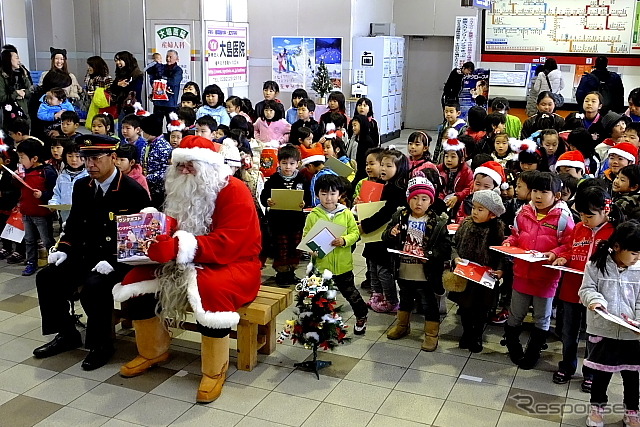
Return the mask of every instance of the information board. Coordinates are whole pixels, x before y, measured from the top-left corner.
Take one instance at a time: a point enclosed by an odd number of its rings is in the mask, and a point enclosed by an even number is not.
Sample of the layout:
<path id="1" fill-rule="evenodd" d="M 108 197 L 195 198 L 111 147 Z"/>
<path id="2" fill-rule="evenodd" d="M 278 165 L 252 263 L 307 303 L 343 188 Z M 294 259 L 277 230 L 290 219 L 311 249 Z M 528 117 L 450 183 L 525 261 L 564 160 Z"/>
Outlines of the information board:
<path id="1" fill-rule="evenodd" d="M 600 54 L 611 55 L 630 54 L 633 49 L 640 49 L 636 25 L 637 0 L 550 0 L 546 1 L 524 0 L 494 0 L 491 9 L 486 12 L 484 23 L 484 51 L 488 53 L 555 53 L 596 55 Z"/>

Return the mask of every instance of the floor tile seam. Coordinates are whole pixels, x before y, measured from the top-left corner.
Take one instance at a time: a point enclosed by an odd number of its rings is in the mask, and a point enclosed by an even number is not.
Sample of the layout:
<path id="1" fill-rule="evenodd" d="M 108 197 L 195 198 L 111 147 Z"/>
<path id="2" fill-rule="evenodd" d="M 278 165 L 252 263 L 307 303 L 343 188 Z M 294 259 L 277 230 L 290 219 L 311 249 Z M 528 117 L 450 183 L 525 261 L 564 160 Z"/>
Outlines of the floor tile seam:
<path id="1" fill-rule="evenodd" d="M 80 397 L 91 391 L 100 385 L 105 383 L 100 381 L 86 378 L 82 377 L 77 377 L 67 373 L 63 373 L 66 375 L 85 380 L 96 382 L 96 384 L 93 384 L 91 388 L 85 391 L 82 395 L 77 398 L 72 399 L 71 401 L 67 403 L 61 405 L 68 406 L 72 402 L 76 400 Z M 24 391 L 21 395 L 26 395 L 29 391 L 33 390 L 43 384 L 43 383 L 52 379 L 60 374 L 64 372 L 57 372 L 55 375 L 41 382 L 28 390 Z M 26 396 L 31 397 L 46 401 L 52 403 L 60 404 L 60 403 L 47 400 L 47 399 L 40 397 Z M 30 364 L 26 366 L 31 366 Z M 77 407 L 73 409 L 78 409 Z M 45 368 L 40 368 L 43 369 Z M 87 412 L 89 411 L 84 411 Z"/>
<path id="2" fill-rule="evenodd" d="M 132 401 L 125 407 L 119 412 L 113 416 L 108 418 L 114 418 L 122 412 L 128 408 L 136 402 L 144 397 L 144 396 L 149 393 L 140 392 L 145 394 L 143 394 L 143 395 L 137 398 L 136 398 Z M 102 414 L 101 414 L 90 411 L 85 409 L 77 408 L 70 406 L 73 403 L 79 400 L 89 392 L 87 392 L 75 399 L 73 401 L 66 405 L 71 407 L 75 409 L 83 410 L 83 411 L 91 413 L 95 413 L 96 415 L 107 416 Z M 103 382 L 100 383 L 103 384 L 107 384 L 116 387 L 122 388 L 126 390 L 138 391 L 139 390 L 130 389 L 123 387 Z M 119 420 L 123 421 L 127 420 L 123 420 L 119 419 Z"/>
<path id="3" fill-rule="evenodd" d="M 173 423 L 185 413 L 196 405 L 196 404 L 192 403 L 188 408 L 183 411 L 171 421 L 166 425 L 169 425 Z M 131 406 L 134 404 L 132 403 L 133 404 L 126 407 L 128 408 L 125 408 L 113 417 L 113 418 L 121 421 L 129 422 L 131 421 L 121 418 L 117 418 L 119 414 L 120 415 L 125 411 Z M 143 396 L 139 399 L 141 399 L 145 396 Z M 147 395 L 150 393 L 146 393 Z M 163 397 L 165 396 L 160 396 Z"/>

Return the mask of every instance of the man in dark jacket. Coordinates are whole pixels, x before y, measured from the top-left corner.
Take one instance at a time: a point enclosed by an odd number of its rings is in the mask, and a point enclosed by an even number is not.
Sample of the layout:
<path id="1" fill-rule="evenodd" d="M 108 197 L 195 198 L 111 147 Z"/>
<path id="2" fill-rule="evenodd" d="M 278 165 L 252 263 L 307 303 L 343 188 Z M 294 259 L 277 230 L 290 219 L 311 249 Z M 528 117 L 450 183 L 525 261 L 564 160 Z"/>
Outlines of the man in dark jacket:
<path id="1" fill-rule="evenodd" d="M 458 102 L 464 76 L 473 73 L 475 66 L 473 62 L 465 62 L 461 68 L 454 68 L 451 72 L 445 84 L 441 101 L 443 112 L 444 110 L 444 106 L 446 102 Z"/>
<path id="2" fill-rule="evenodd" d="M 174 50 L 168 50 L 166 56 L 166 64 L 157 64 L 148 70 L 149 76 L 153 87 L 153 81 L 158 80 L 166 80 L 166 92 L 169 100 L 152 100 L 154 107 L 154 114 L 164 116 L 167 120 L 167 124 L 170 120 L 169 113 L 177 111 L 180 95 L 180 86 L 183 76 L 183 71 L 178 62 L 178 53 Z"/>
<path id="3" fill-rule="evenodd" d="M 585 73 L 582 77 L 576 92 L 576 99 L 580 113 L 584 111 L 582 105 L 587 94 L 593 91 L 599 91 L 604 99 L 604 104 L 600 113 L 605 113 L 611 110 L 621 114 L 625 111 L 624 87 L 620 75 L 607 69 L 608 63 L 608 59 L 604 56 L 598 56 L 595 61 L 594 68 L 591 73 Z"/>
<path id="4" fill-rule="evenodd" d="M 112 339 L 113 327 L 112 316 L 113 304 L 112 287 L 122 280 L 131 267 L 116 261 L 117 226 L 115 216 L 139 213 L 144 208 L 150 206 L 149 194 L 134 179 L 120 173 L 115 164 L 118 140 L 104 135 L 82 135 L 76 139 L 80 145 L 89 176 L 78 180 L 74 186 L 71 211 L 56 251 L 49 255 L 49 266 L 38 273 L 36 283 L 42 320 L 42 331 L 44 335 L 56 333 L 56 337 L 50 342 L 34 350 L 35 358 L 45 358 L 82 346 L 81 337 L 69 312 L 69 301 L 80 286 L 81 303 L 88 317 L 85 346 L 90 350 L 82 365 L 84 370 L 94 370 L 106 364 L 114 352 Z"/>

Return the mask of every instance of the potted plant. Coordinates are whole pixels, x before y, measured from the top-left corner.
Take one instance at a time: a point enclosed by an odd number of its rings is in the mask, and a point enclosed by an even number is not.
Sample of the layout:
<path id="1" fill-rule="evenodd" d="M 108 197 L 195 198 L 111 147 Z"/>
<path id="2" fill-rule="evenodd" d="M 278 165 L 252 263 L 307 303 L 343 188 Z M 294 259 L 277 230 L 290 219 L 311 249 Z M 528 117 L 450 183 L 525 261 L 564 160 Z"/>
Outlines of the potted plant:
<path id="1" fill-rule="evenodd" d="M 329 77 L 328 68 L 322 59 L 317 67 L 313 81 L 311 87 L 319 96 L 318 104 L 326 104 L 326 95 L 333 89 L 333 85 Z"/>

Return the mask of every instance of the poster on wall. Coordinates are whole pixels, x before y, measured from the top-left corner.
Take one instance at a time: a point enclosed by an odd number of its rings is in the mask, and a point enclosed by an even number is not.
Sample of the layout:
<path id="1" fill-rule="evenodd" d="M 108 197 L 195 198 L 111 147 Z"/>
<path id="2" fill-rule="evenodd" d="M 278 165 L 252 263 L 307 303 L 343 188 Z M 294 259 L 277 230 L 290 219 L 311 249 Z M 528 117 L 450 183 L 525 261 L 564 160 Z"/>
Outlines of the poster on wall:
<path id="1" fill-rule="evenodd" d="M 232 85 L 244 85 L 248 84 L 248 62 L 247 58 L 248 46 L 247 37 L 248 29 L 247 24 L 212 22 L 206 21 L 205 55 L 206 67 L 206 78 L 207 84 L 216 84 L 224 86 Z"/>
<path id="2" fill-rule="evenodd" d="M 476 60 L 477 26 L 477 17 L 473 16 L 457 16 L 456 19 L 454 37 L 453 60 L 453 68 L 459 68 L 466 62 L 470 61 L 475 62 Z"/>
<path id="3" fill-rule="evenodd" d="M 167 50 L 175 50 L 178 54 L 178 65 L 183 69 L 183 77 L 181 86 L 192 79 L 191 74 L 192 65 L 191 54 L 191 25 L 187 24 L 155 24 L 155 28 L 154 32 L 155 38 L 155 48 L 154 53 L 160 53 L 165 63 Z"/>
<path id="4" fill-rule="evenodd" d="M 317 66 L 322 60 L 328 68 L 329 76 L 335 89 L 342 89 L 342 38 L 323 38 L 301 37 L 291 36 L 293 37 L 272 37 L 272 79 L 279 84 L 281 91 L 292 91 L 299 88 L 310 90 Z"/>
<path id="5" fill-rule="evenodd" d="M 462 89 L 460 93 L 459 100 L 461 112 L 461 118 L 466 119 L 469 109 L 477 104 L 487 110 L 488 106 L 490 69 L 480 69 L 475 70 L 472 74 L 468 75 L 463 78 Z"/>

